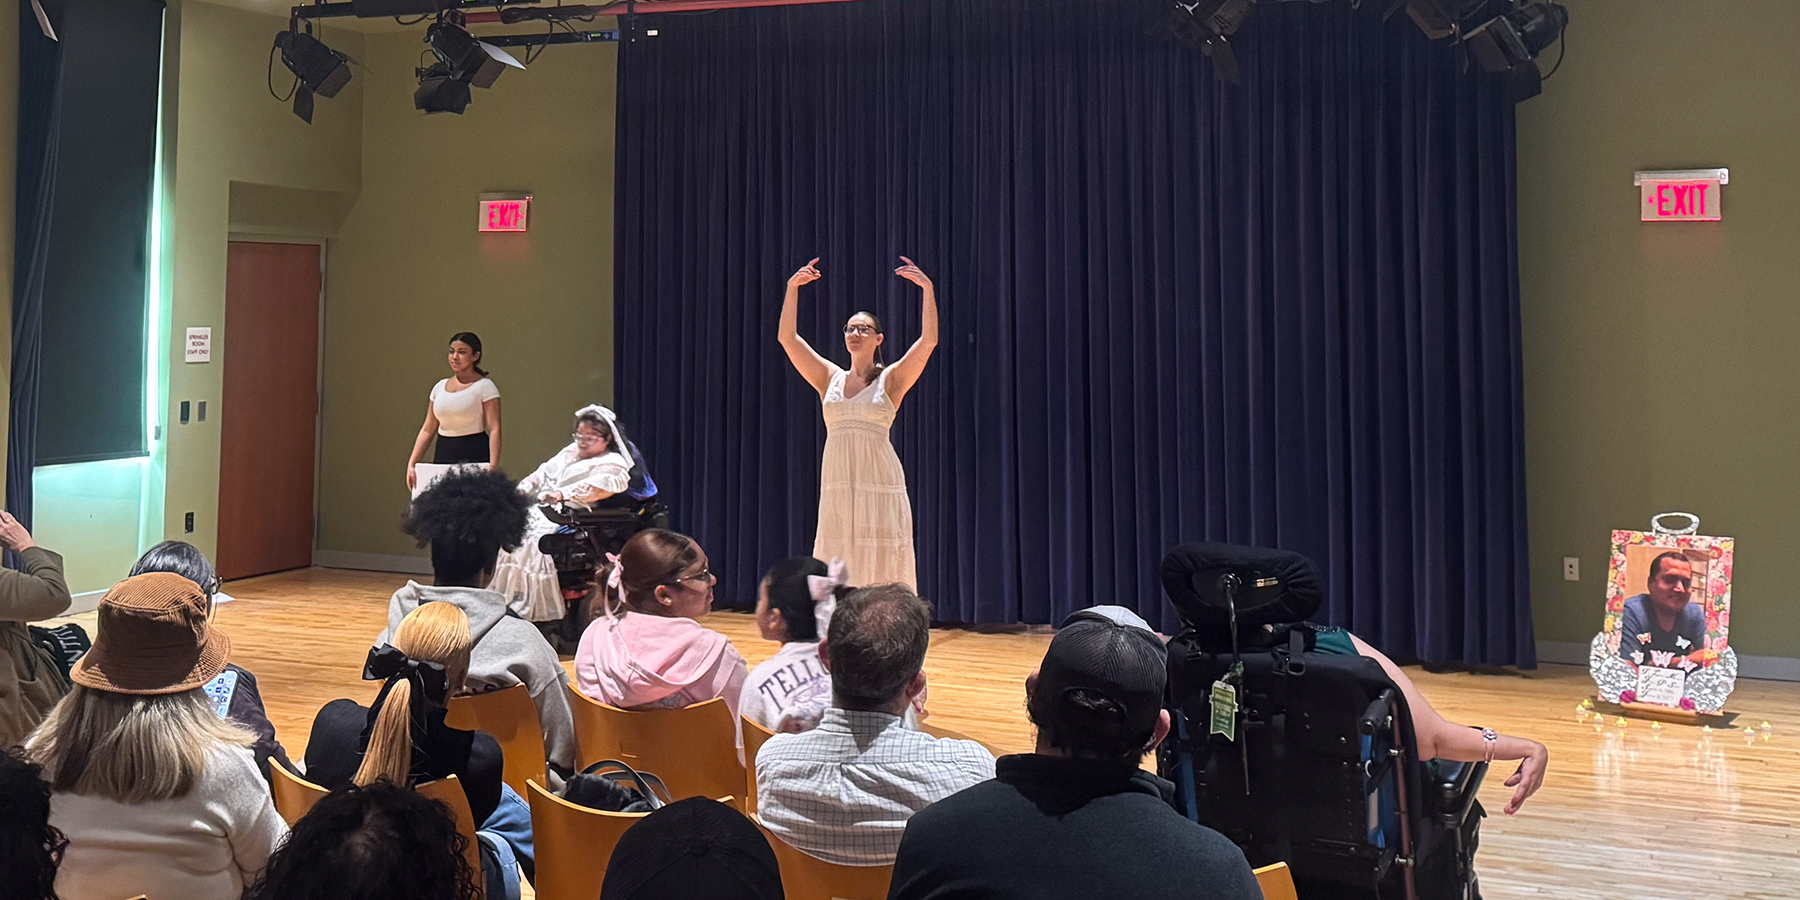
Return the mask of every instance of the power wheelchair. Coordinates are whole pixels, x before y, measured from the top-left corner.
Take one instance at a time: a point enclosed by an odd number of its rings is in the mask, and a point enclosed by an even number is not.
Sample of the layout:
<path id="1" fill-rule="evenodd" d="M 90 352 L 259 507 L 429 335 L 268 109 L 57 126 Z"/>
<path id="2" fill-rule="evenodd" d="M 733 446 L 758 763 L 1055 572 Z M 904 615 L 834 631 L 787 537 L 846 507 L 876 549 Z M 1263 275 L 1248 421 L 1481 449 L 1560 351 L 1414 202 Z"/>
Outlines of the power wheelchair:
<path id="1" fill-rule="evenodd" d="M 601 588 L 600 574 L 608 553 L 617 554 L 632 536 L 649 528 L 669 528 L 669 508 L 654 497 L 643 500 L 622 495 L 588 509 L 571 505 L 539 506 L 539 511 L 560 528 L 539 538 L 538 549 L 553 561 L 565 604 L 563 619 L 539 624 L 553 642 L 572 649 L 594 615 L 593 604 Z"/>
<path id="2" fill-rule="evenodd" d="M 1159 751 L 1159 772 L 1177 785 L 1176 805 L 1185 815 L 1222 833 L 1243 849 L 1252 866 L 1288 862 L 1302 900 L 1353 898 L 1480 898 L 1473 862 L 1483 810 L 1476 799 L 1487 765 L 1418 759 L 1405 696 L 1375 660 L 1355 654 L 1343 632 L 1306 623 L 1323 602 L 1320 579 L 1311 561 L 1297 553 L 1221 544 L 1183 544 L 1166 555 L 1160 575 L 1185 628 L 1169 643 L 1168 707 L 1174 720 L 1170 738 Z"/>

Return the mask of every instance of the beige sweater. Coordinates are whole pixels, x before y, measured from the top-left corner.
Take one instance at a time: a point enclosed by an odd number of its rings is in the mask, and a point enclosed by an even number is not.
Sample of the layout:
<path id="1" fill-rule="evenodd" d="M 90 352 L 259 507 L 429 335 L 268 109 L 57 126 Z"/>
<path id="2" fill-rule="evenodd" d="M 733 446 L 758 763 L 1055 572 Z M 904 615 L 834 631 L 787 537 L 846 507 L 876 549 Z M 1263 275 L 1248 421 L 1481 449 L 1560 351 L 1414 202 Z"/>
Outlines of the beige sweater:
<path id="1" fill-rule="evenodd" d="M 19 744 L 68 690 L 68 684 L 53 660 L 31 640 L 25 623 L 62 615 L 73 602 L 64 579 L 60 555 L 36 546 L 20 554 L 23 571 L 0 569 L 0 748 Z"/>

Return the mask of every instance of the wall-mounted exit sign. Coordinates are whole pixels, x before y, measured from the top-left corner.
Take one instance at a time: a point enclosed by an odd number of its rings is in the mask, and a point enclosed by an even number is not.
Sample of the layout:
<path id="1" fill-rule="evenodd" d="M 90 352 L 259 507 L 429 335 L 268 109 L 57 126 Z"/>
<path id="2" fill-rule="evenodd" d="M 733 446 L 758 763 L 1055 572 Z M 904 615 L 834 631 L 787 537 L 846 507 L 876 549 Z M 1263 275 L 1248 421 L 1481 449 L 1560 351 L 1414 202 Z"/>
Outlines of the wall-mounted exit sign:
<path id="1" fill-rule="evenodd" d="M 479 195 L 479 209 L 478 232 L 499 232 L 522 233 L 528 230 L 528 213 L 532 195 L 525 193 L 492 193 Z"/>
<path id="2" fill-rule="evenodd" d="M 1640 187 L 1640 221 L 1649 222 L 1718 221 L 1722 220 L 1721 185 L 1728 183 L 1728 168 L 1667 171 L 1641 171 L 1634 174 L 1634 183 Z"/>

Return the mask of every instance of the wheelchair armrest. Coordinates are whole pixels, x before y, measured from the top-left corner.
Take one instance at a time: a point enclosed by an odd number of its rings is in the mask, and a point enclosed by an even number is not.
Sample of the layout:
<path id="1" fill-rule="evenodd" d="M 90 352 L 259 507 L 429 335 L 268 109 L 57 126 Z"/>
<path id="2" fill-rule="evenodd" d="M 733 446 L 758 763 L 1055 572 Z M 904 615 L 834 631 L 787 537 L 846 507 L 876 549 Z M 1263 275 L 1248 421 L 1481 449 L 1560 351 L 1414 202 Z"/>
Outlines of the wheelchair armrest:
<path id="1" fill-rule="evenodd" d="M 1359 722 L 1359 732 L 1366 736 L 1372 736 L 1391 727 L 1392 723 L 1391 718 L 1395 711 L 1395 692 L 1391 689 L 1383 691 L 1365 710 Z"/>
<path id="2" fill-rule="evenodd" d="M 1429 775 L 1427 794 L 1431 806 L 1430 815 L 1445 826 L 1454 827 L 1460 825 L 1469 815 L 1488 768 L 1486 762 L 1464 762 L 1436 759 L 1430 761 L 1426 768 Z"/>

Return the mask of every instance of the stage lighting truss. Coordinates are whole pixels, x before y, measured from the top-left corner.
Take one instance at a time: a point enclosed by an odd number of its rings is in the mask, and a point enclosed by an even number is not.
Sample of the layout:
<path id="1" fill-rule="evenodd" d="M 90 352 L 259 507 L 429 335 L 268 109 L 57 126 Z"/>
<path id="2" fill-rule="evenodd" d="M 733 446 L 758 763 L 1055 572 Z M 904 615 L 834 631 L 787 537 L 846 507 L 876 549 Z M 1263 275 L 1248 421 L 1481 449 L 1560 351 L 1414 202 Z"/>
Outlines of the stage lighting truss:
<path id="1" fill-rule="evenodd" d="M 315 95 L 327 98 L 335 97 L 351 79 L 350 61 L 347 56 L 329 47 L 312 34 L 312 22 L 295 17 L 290 19 L 289 29 L 277 33 L 270 52 L 269 87 L 271 94 L 284 101 L 292 99 L 294 113 L 308 124 L 312 122 Z M 288 98 L 275 93 L 273 86 L 273 59 L 278 53 L 285 67 L 296 77 Z"/>

